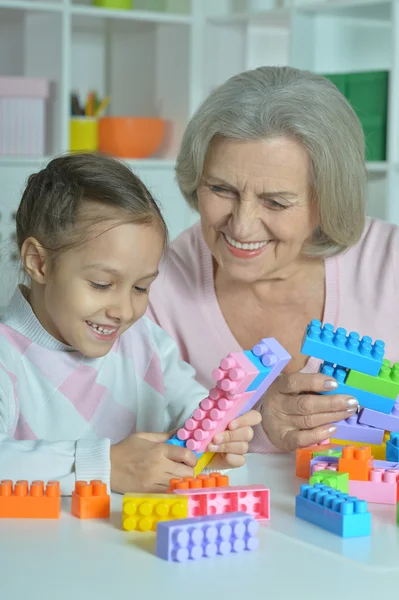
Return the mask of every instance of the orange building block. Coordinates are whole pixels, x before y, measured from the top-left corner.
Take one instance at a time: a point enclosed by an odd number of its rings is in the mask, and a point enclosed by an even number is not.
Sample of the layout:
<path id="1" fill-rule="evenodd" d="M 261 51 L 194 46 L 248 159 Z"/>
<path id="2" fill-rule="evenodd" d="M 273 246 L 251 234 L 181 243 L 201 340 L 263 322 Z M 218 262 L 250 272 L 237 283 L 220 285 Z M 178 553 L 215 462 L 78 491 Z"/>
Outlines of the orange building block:
<path id="1" fill-rule="evenodd" d="M 350 480 L 369 481 L 369 473 L 373 466 L 374 459 L 371 454 L 371 448 L 368 446 L 358 448 L 354 446 L 347 446 L 342 449 L 342 456 L 338 461 L 338 471 L 348 473 Z"/>
<path id="2" fill-rule="evenodd" d="M 73 515 L 81 519 L 102 518 L 106 518 L 110 516 L 110 496 L 107 492 L 107 488 L 106 484 L 99 480 L 93 480 L 89 483 L 82 481 L 77 481 L 75 485 L 75 490 L 72 494 L 72 506 L 71 511 Z"/>
<path id="3" fill-rule="evenodd" d="M 22 518 L 45 519 L 55 519 L 59 518 L 61 505 L 60 486 L 58 481 L 49 481 L 45 487 L 43 481 L 33 481 L 29 487 L 28 481 L 22 480 L 16 481 L 14 486 L 12 481 L 3 479 L 0 483 L 0 518 Z"/>
<path id="4" fill-rule="evenodd" d="M 223 475 L 218 472 L 213 472 L 208 475 L 203 474 L 196 477 L 174 478 L 170 480 L 170 487 L 168 491 L 169 493 L 176 489 L 180 490 L 189 489 L 216 488 L 215 487 L 229 487 L 229 478 L 227 475 Z"/>
<path id="5" fill-rule="evenodd" d="M 321 452 L 325 451 L 327 456 L 329 450 L 336 449 L 334 448 L 341 447 L 335 444 L 330 443 L 326 444 L 318 444 L 310 446 L 305 448 L 301 448 L 296 450 L 296 476 L 305 479 L 309 479 L 310 475 L 310 462 L 315 452 Z"/>

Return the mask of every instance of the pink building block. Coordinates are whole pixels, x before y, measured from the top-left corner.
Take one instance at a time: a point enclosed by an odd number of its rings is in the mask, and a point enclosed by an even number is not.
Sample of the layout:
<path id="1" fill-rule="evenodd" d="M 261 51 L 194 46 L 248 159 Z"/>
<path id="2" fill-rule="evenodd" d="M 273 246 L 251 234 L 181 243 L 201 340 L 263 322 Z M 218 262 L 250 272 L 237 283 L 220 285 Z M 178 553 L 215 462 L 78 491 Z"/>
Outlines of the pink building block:
<path id="1" fill-rule="evenodd" d="M 358 421 L 358 414 L 350 416 L 348 419 L 335 423 L 337 429 L 334 435 L 335 438 L 341 440 L 347 440 L 355 442 L 361 442 L 378 445 L 382 444 L 384 436 L 384 429 L 380 429 L 369 425 L 363 424 Z"/>
<path id="2" fill-rule="evenodd" d="M 321 461 L 314 464 L 311 464 L 311 475 L 316 472 L 319 471 L 323 470 L 338 471 L 338 461 L 334 463 L 333 463 L 326 461 Z"/>
<path id="3" fill-rule="evenodd" d="M 349 480 L 349 493 L 369 502 L 374 503 L 396 505 L 399 499 L 399 470 L 393 469 L 386 470 L 382 469 L 371 469 L 369 476 L 369 481 Z"/>
<path id="4" fill-rule="evenodd" d="M 244 512 L 254 517 L 255 519 L 265 521 L 270 519 L 270 494 L 269 489 L 262 485 L 253 485 L 249 486 L 237 486 L 181 490 L 174 490 L 173 493 L 181 495 L 188 496 L 188 517 L 196 517 L 240 511 Z"/>
<path id="5" fill-rule="evenodd" d="M 390 414 L 381 413 L 381 412 L 366 408 L 362 409 L 359 414 L 359 423 L 383 429 L 391 432 L 395 432 L 399 431 L 399 403 L 397 399 L 394 405 Z"/>
<path id="6" fill-rule="evenodd" d="M 214 371 L 214 375 L 218 381 L 217 386 L 211 389 L 208 395 L 176 434 L 178 439 L 185 442 L 187 448 L 197 453 L 205 452 L 209 443 L 216 434 L 222 432 L 235 417 L 253 408 L 257 401 L 282 370 L 291 357 L 275 339 L 271 338 L 262 340 L 256 347 L 257 353 L 253 352 L 253 360 L 244 354 L 231 354 L 221 361 L 220 368 Z M 252 390 L 251 385 L 261 374 L 265 374 L 262 381 Z M 246 388 L 251 390 L 241 393 Z M 267 366 L 263 365 L 266 360 Z"/>
<path id="7" fill-rule="evenodd" d="M 259 374 L 259 370 L 255 366 L 243 353 L 232 353 L 221 360 L 220 367 L 212 372 L 212 376 L 217 382 L 217 388 L 218 388 L 226 392 L 237 394 L 245 392 L 250 385 Z"/>

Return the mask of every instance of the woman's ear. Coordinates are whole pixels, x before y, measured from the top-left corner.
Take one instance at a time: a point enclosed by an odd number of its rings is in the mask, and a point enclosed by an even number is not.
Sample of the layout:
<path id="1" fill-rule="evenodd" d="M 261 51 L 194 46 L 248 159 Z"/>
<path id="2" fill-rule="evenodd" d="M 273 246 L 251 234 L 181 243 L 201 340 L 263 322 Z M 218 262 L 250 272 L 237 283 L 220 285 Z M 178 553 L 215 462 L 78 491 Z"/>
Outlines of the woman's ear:
<path id="1" fill-rule="evenodd" d="M 21 250 L 21 256 L 24 268 L 24 269 L 31 279 L 41 284 L 46 284 L 49 274 L 49 264 L 48 253 L 41 245 L 36 238 L 30 237 L 23 242 Z"/>

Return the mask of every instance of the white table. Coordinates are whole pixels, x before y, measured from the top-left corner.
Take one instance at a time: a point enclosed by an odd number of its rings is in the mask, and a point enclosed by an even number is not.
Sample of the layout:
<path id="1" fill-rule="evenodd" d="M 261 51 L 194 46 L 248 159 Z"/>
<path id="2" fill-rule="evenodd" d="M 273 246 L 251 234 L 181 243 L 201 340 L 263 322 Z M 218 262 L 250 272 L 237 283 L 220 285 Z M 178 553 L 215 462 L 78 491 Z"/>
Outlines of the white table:
<path id="1" fill-rule="evenodd" d="M 231 484 L 262 483 L 271 488 L 271 521 L 260 530 L 260 543 L 258 551 L 182 564 L 169 563 L 155 557 L 155 534 L 121 531 L 121 496 L 113 495 L 111 520 L 81 521 L 70 515 L 70 498 L 64 498 L 61 519 L 56 521 L 0 520 L 0 600 L 161 600 L 165 599 L 205 600 L 248 600 L 258 596 L 263 600 L 313 599 L 322 600 L 336 598 L 340 600 L 388 598 L 388 592 L 397 598 L 399 587 L 399 529 L 396 525 L 395 506 L 369 505 L 373 514 L 372 536 L 368 538 L 343 539 L 294 517 L 294 497 L 303 480 L 295 479 L 294 455 L 249 455 L 247 467 L 230 472 Z"/>

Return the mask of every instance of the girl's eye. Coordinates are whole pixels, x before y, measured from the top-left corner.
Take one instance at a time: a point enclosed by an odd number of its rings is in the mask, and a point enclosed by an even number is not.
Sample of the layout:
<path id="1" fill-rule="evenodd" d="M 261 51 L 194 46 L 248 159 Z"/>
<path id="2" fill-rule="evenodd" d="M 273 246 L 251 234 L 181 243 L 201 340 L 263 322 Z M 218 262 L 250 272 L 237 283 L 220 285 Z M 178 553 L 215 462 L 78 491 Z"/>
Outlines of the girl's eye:
<path id="1" fill-rule="evenodd" d="M 143 294 L 147 292 L 147 288 L 143 288 L 138 286 L 135 286 L 134 289 L 139 293 Z"/>
<path id="2" fill-rule="evenodd" d="M 100 290 L 105 290 L 111 287 L 111 284 L 101 284 L 94 282 L 90 282 L 90 285 L 94 288 Z"/>

